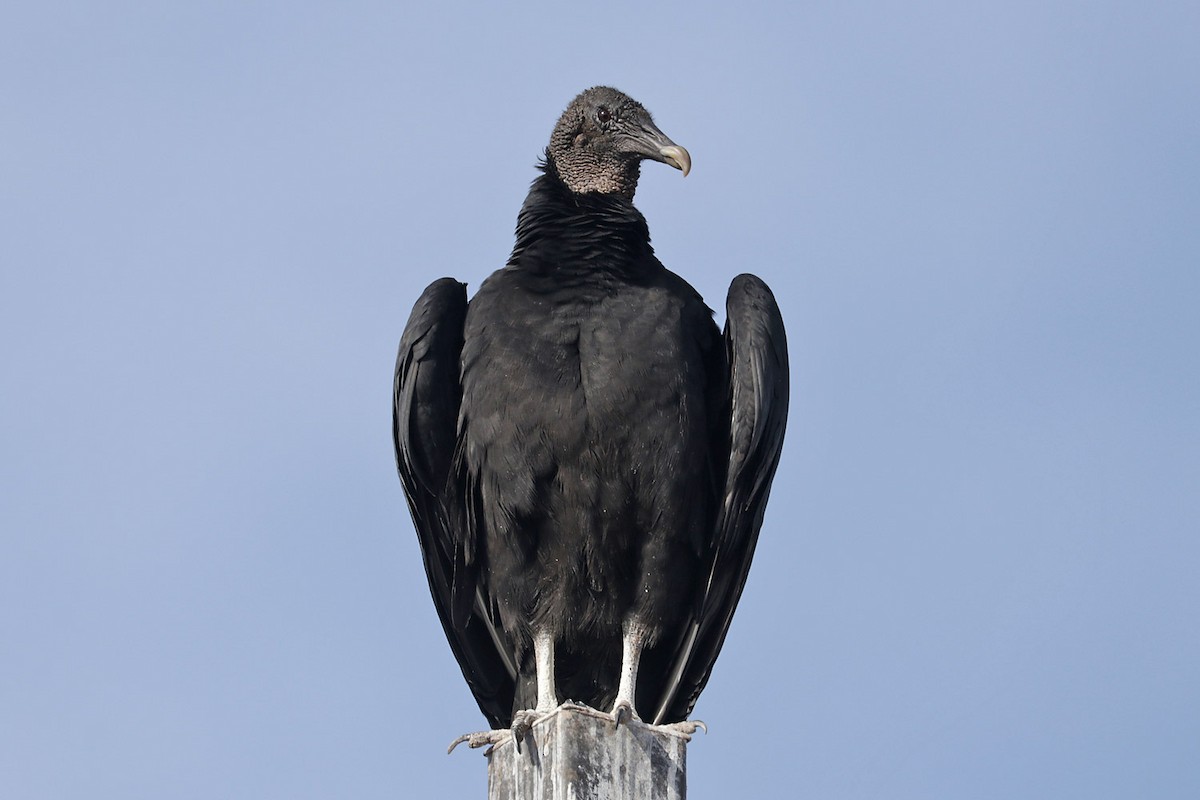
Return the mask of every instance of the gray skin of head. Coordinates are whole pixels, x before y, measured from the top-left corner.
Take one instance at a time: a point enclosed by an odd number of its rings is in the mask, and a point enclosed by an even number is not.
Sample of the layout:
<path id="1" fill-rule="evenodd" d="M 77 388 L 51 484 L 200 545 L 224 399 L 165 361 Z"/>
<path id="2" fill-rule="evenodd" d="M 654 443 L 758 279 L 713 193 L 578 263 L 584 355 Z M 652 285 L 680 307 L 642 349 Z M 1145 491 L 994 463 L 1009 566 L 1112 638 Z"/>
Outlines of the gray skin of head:
<path id="1" fill-rule="evenodd" d="M 569 104 L 553 130 L 546 154 L 547 160 L 571 192 L 617 194 L 632 200 L 636 189 L 642 160 L 647 158 L 671 165 L 687 175 L 692 163 L 688 152 L 668 138 L 654 123 L 649 112 L 639 103 L 616 89 L 600 86 L 585 90 Z"/>

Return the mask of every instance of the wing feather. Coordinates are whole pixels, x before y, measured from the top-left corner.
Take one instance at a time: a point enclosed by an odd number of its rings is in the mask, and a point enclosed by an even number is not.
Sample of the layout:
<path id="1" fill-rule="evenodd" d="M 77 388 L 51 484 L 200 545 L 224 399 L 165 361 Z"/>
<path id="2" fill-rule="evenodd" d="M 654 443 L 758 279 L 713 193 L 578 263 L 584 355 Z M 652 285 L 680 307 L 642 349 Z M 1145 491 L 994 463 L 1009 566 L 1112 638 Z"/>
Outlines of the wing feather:
<path id="1" fill-rule="evenodd" d="M 676 670 L 674 685 L 669 687 L 655 716 L 655 722 L 682 720 L 687 717 L 703 689 L 722 646 L 748 574 L 772 482 L 781 454 L 789 400 L 789 372 L 786 336 L 778 305 L 766 284 L 753 275 L 743 274 L 733 280 L 727 298 L 727 319 L 724 333 L 728 371 L 718 379 L 727 379 L 728 427 L 718 426 L 718 436 L 727 440 L 714 443 L 714 452 L 728 455 L 722 499 L 711 541 L 709 575 L 698 617 L 687 634 Z"/>
<path id="2" fill-rule="evenodd" d="M 449 490 L 456 442 L 456 430 L 462 391 L 459 372 L 467 303 L 465 285 L 448 277 L 432 283 L 417 301 L 401 339 L 394 380 L 393 433 L 398 470 L 413 519 L 433 600 L 447 639 L 481 710 L 494 727 L 505 727 L 512 714 L 515 671 L 508 642 L 486 612 L 489 601 L 477 579 L 480 567 L 466 559 L 472 544 L 456 522 L 463 519 L 462 509 L 450 507 L 460 502 L 465 492 Z"/>

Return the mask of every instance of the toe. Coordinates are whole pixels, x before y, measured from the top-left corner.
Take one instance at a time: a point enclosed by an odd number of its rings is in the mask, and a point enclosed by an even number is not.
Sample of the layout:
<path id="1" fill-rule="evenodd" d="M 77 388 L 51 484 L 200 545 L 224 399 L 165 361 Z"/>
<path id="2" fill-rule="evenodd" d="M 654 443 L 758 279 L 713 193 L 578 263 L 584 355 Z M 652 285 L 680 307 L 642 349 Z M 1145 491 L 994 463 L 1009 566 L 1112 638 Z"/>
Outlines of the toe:
<path id="1" fill-rule="evenodd" d="M 473 749 L 500 744 L 505 741 L 512 735 L 511 731 L 505 729 L 476 732 L 465 734 L 457 738 L 448 746 L 447 754 L 452 753 L 459 744 L 466 743 L 469 748 Z"/>

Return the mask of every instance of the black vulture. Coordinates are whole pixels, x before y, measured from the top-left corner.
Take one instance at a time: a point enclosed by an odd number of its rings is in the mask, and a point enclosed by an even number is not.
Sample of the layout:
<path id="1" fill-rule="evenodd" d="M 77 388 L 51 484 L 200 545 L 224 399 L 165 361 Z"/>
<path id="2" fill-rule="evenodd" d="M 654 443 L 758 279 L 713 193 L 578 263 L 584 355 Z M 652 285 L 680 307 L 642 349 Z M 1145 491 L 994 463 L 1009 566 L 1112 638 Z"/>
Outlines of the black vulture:
<path id="1" fill-rule="evenodd" d="M 401 340 L 395 373 L 393 431 L 400 475 L 417 532 L 435 606 L 456 659 L 493 732 L 471 740 L 472 746 L 502 738 L 510 727 L 519 740 L 536 718 L 569 699 L 612 714 L 616 724 L 632 718 L 660 725 L 685 722 L 710 675 L 746 579 L 783 441 L 788 401 L 788 365 L 784 327 L 773 294 L 759 278 L 743 273 L 731 282 L 723 335 L 698 292 L 655 258 L 645 219 L 632 202 L 643 158 L 690 171 L 690 155 L 660 131 L 643 105 L 611 87 L 594 87 L 575 97 L 554 127 L 540 170 L 518 216 L 515 245 L 506 266 L 486 279 L 468 305 L 465 285 L 447 277 L 433 282 L 418 299 Z"/>

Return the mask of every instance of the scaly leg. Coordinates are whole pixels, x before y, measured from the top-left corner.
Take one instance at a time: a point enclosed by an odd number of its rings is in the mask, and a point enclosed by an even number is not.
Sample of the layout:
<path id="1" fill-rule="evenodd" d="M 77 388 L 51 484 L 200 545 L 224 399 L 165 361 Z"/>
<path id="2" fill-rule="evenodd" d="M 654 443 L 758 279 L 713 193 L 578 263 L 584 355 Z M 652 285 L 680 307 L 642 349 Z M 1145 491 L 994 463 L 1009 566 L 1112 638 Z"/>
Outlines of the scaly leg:
<path id="1" fill-rule="evenodd" d="M 534 634 L 535 671 L 537 687 L 537 706 L 533 709 L 518 711 L 513 717 L 512 732 L 518 751 L 525 736 L 537 721 L 557 708 L 558 704 L 555 686 L 554 638 L 548 631 L 539 631 Z"/>
<path id="2" fill-rule="evenodd" d="M 640 719 L 635 709 L 634 703 L 639 665 L 646 638 L 645 630 L 636 623 L 626 622 L 623 627 L 622 644 L 622 664 L 617 696 L 611 713 L 614 719 L 615 727 L 619 727 L 621 723 Z"/>

